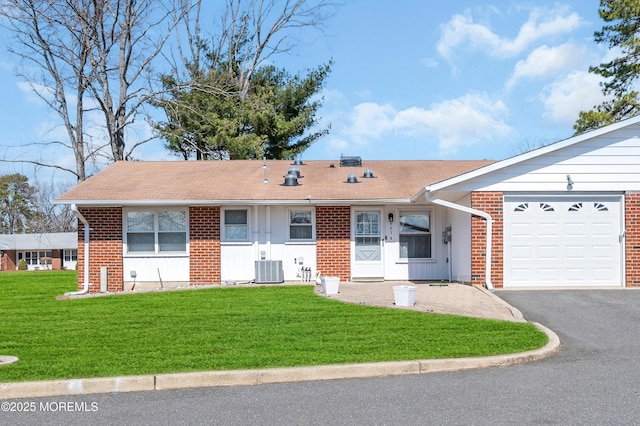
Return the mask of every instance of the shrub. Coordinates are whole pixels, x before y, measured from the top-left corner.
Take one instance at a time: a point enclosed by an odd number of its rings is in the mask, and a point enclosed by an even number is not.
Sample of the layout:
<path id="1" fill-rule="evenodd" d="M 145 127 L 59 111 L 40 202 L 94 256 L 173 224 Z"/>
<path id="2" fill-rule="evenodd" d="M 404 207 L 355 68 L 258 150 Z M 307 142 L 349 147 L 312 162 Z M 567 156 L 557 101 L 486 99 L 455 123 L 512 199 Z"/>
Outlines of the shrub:
<path id="1" fill-rule="evenodd" d="M 23 271 L 28 270 L 28 267 L 26 262 L 25 259 L 21 259 L 18 264 L 18 270 Z"/>

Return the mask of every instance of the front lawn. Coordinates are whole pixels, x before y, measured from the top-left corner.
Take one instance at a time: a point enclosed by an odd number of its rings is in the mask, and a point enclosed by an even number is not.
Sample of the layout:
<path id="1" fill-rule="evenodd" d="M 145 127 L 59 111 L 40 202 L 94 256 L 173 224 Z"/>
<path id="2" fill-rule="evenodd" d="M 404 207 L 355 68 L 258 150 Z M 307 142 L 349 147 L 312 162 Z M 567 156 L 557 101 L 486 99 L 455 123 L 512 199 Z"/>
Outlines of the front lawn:
<path id="1" fill-rule="evenodd" d="M 349 304 L 317 296 L 310 286 L 237 287 L 113 296 L 57 301 L 54 297 L 76 289 L 76 272 L 0 272 L 0 354 L 20 357 L 18 363 L 0 368 L 0 382 L 89 377 L 98 377 L 194 371 L 239 369 L 492 355 L 519 352 L 541 347 L 546 343 L 546 336 L 530 324 L 486 320 Z"/>

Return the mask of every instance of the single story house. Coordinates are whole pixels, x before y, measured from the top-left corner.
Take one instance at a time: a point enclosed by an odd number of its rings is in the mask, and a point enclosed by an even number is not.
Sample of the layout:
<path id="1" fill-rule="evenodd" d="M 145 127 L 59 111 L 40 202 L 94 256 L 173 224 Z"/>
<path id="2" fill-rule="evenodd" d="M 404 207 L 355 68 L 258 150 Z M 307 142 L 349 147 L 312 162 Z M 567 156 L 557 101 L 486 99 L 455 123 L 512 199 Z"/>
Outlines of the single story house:
<path id="1" fill-rule="evenodd" d="M 78 236 L 76 232 L 67 232 L 65 233 L 7 234 L 0 234 L 0 270 L 5 271 L 17 270 L 19 262 L 24 259 L 29 270 L 48 269 L 48 270 L 75 269 L 77 261 Z"/>
<path id="2" fill-rule="evenodd" d="M 640 116 L 501 161 L 370 161 L 356 157 L 342 157 L 333 161 L 292 161 L 117 162 L 59 197 L 55 203 L 71 204 L 79 219 L 79 288 L 90 292 L 123 290 L 138 285 L 196 285 L 237 281 L 276 282 L 304 279 L 310 275 L 337 276 L 342 280 L 449 280 L 492 287 L 570 286 L 640 287 Z"/>

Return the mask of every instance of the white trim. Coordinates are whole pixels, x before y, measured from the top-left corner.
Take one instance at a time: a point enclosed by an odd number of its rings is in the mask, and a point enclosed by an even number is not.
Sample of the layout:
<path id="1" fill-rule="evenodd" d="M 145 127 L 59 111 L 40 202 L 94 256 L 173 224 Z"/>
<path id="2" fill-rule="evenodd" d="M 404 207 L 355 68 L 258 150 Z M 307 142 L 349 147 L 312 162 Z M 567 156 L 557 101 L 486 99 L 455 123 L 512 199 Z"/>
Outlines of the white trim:
<path id="1" fill-rule="evenodd" d="M 247 205 L 237 205 L 235 206 L 229 206 L 221 209 L 220 214 L 220 235 L 221 243 L 247 243 L 252 244 L 253 242 L 252 234 L 254 225 L 252 223 L 252 218 L 253 210 Z M 226 211 L 233 211 L 238 210 L 246 211 L 247 215 L 246 222 L 247 231 L 246 234 L 246 239 L 239 240 L 231 239 L 227 239 L 226 233 L 226 229 L 225 218 Z"/>
<path id="2" fill-rule="evenodd" d="M 405 208 L 400 207 L 396 209 L 395 213 L 397 218 L 393 221 L 397 221 L 397 234 L 398 250 L 397 257 L 398 261 L 395 263 L 429 263 L 436 262 L 435 249 L 435 241 L 433 229 L 436 222 L 435 213 L 435 208 L 425 205 L 420 206 L 409 206 Z M 401 246 L 401 238 L 402 234 L 400 230 L 400 220 L 401 212 L 417 212 L 422 213 L 427 212 L 429 217 L 429 231 L 428 235 L 430 236 L 430 249 L 431 257 L 427 258 L 414 258 L 402 257 L 400 256 Z"/>
<path id="3" fill-rule="evenodd" d="M 250 199 L 244 200 L 177 200 L 169 199 L 147 200 L 55 200 L 51 202 L 56 205 L 75 204 L 82 207 L 141 207 L 172 206 L 176 207 L 189 206 L 247 206 L 260 205 L 271 206 L 294 205 L 314 205 L 349 206 L 355 205 L 364 206 L 375 204 L 406 204 L 412 202 L 412 198 L 401 199 L 318 199 L 304 198 L 306 199 L 276 200 Z"/>
<path id="4" fill-rule="evenodd" d="M 170 206 L 159 206 L 155 207 L 145 206 L 140 206 L 136 207 L 122 208 L 122 251 L 123 257 L 129 258 L 150 257 L 184 257 L 189 255 L 190 232 L 189 209 L 187 206 L 180 207 Z M 158 237 L 159 232 L 158 215 L 160 211 L 185 212 L 185 251 L 160 251 Z M 154 251 L 138 251 L 130 252 L 128 248 L 128 242 L 127 217 L 129 212 L 148 212 L 153 214 L 154 224 Z"/>
<path id="5" fill-rule="evenodd" d="M 286 217 L 285 222 L 287 237 L 285 243 L 314 243 L 316 240 L 316 212 L 314 206 L 304 207 L 300 207 L 296 206 L 294 207 L 289 207 L 285 208 Z M 291 237 L 291 226 L 306 226 L 304 225 L 292 225 L 290 221 L 291 217 L 290 215 L 292 211 L 311 211 L 311 229 L 312 231 L 311 238 L 305 239 L 295 239 Z"/>

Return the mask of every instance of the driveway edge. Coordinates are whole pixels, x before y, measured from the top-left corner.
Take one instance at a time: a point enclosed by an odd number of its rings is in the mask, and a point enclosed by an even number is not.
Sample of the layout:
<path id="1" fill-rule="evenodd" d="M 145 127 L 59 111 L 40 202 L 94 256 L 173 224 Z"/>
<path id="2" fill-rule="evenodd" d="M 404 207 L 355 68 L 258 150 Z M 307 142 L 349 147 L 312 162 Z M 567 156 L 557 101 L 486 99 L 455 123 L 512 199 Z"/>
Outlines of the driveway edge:
<path id="1" fill-rule="evenodd" d="M 549 356 L 560 349 L 560 340 L 553 331 L 538 323 L 531 323 L 548 336 L 548 343 L 541 348 L 521 353 L 471 358 L 459 358 L 432 360 L 423 360 L 354 364 L 347 364 L 283 368 L 198 372 L 116 377 L 9 383 L 0 383 L 0 399 L 43 397 L 160 390 L 226 386 L 252 385 L 338 379 L 380 377 L 397 375 L 435 373 L 513 365 L 537 361 Z"/>

